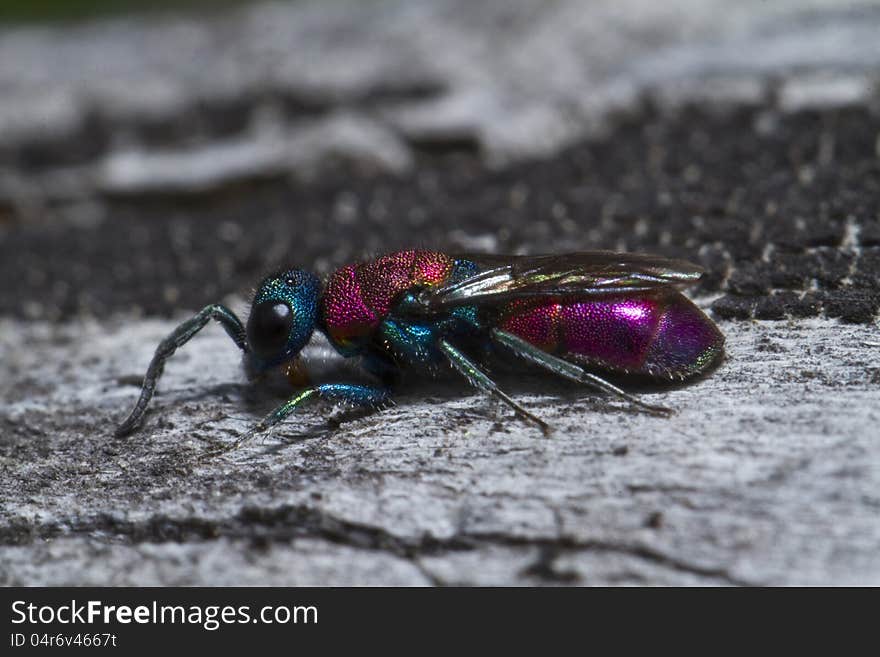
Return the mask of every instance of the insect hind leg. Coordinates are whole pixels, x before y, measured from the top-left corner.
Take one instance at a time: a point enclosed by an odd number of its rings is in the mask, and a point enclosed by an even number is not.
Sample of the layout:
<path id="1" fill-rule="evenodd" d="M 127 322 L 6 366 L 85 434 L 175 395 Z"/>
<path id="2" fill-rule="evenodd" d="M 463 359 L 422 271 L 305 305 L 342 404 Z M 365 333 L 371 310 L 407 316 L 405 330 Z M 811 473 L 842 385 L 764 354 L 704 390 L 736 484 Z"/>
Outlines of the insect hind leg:
<path id="1" fill-rule="evenodd" d="M 597 389 L 618 397 L 651 414 L 663 416 L 669 416 L 675 412 L 670 408 L 648 404 L 598 376 L 587 371 L 575 364 L 541 350 L 525 340 L 507 332 L 496 329 L 492 329 L 492 336 L 494 340 L 510 349 L 514 354 L 562 377 Z"/>
<path id="2" fill-rule="evenodd" d="M 122 437 L 128 435 L 141 424 L 148 405 L 155 391 L 157 383 L 163 372 L 165 363 L 175 352 L 195 335 L 212 319 L 218 321 L 240 349 L 247 352 L 246 333 L 243 324 L 231 310 L 221 304 L 212 304 L 204 308 L 191 318 L 181 324 L 159 344 L 145 374 L 140 397 L 129 415 L 115 430 L 115 437 Z"/>
<path id="3" fill-rule="evenodd" d="M 475 387 L 493 396 L 508 405 L 520 418 L 538 425 L 544 435 L 550 435 L 551 427 L 545 422 L 536 416 L 530 413 L 518 404 L 498 387 L 496 383 L 471 360 L 446 340 L 441 339 L 438 343 L 439 348 L 446 356 L 453 368 L 461 374 Z"/>

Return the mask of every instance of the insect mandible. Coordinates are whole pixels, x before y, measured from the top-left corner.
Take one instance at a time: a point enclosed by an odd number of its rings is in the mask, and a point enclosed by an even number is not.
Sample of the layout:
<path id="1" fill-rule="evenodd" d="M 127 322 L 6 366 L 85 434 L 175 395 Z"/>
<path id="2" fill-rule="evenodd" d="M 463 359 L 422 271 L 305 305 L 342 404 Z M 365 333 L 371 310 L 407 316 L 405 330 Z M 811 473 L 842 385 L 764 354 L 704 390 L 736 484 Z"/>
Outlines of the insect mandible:
<path id="1" fill-rule="evenodd" d="M 664 381 L 682 381 L 705 372 L 723 355 L 724 338 L 717 326 L 676 288 L 698 281 L 703 269 L 688 262 L 647 255 L 599 251 L 533 256 L 449 255 L 441 252 L 415 249 L 399 251 L 336 269 L 323 283 L 315 274 L 299 269 L 281 271 L 264 279 L 255 293 L 246 327 L 228 307 L 213 303 L 180 325 L 159 345 L 145 375 L 140 396 L 129 416 L 116 430 L 117 437 L 129 434 L 140 425 L 167 359 L 214 318 L 244 353 L 248 370 L 258 373 L 293 364 L 317 328 L 343 357 L 361 357 L 364 368 L 375 377 L 376 384 L 326 383 L 301 389 L 224 450 L 233 448 L 255 435 L 268 431 L 310 399 L 323 398 L 363 407 L 380 407 L 390 400 L 395 383 L 406 369 L 433 375 L 449 366 L 476 388 L 506 403 L 516 415 L 548 432 L 549 425 L 505 394 L 487 372 L 487 365 L 503 351 L 516 360 L 620 398 L 649 413 L 667 415 L 670 409 L 647 404 L 598 374 L 636 375 Z"/>

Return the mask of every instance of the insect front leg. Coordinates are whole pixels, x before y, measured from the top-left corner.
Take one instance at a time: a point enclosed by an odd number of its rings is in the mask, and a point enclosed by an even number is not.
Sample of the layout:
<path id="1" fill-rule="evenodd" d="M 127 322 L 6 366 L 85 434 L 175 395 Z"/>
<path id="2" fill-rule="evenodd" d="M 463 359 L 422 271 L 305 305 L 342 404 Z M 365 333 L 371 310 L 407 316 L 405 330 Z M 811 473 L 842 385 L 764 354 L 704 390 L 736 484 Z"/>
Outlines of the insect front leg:
<path id="1" fill-rule="evenodd" d="M 266 416 L 244 435 L 228 445 L 215 450 L 212 454 L 218 454 L 232 451 L 256 436 L 265 433 L 284 420 L 303 404 L 313 398 L 320 398 L 331 401 L 346 403 L 355 407 L 367 407 L 375 409 L 381 408 L 391 402 L 391 392 L 386 388 L 353 384 L 322 384 L 304 389 Z"/>
<path id="2" fill-rule="evenodd" d="M 475 363 L 459 350 L 447 341 L 441 339 L 437 344 L 446 357 L 453 368 L 461 374 L 475 387 L 497 398 L 509 406 L 520 418 L 538 425 L 544 435 L 550 435 L 551 427 L 541 419 L 527 411 L 501 390 L 495 382 Z"/>
<path id="3" fill-rule="evenodd" d="M 495 340 L 510 349 L 516 355 L 556 374 L 567 379 L 590 386 L 616 396 L 627 401 L 651 414 L 666 416 L 673 414 L 673 410 L 665 407 L 650 405 L 627 393 L 616 386 L 572 363 L 541 350 L 525 340 L 507 332 L 496 329 L 492 329 L 492 336 Z"/>
<path id="4" fill-rule="evenodd" d="M 219 322 L 240 349 L 247 351 L 246 331 L 242 323 L 231 310 L 221 304 L 212 304 L 204 308 L 194 316 L 181 324 L 159 344 L 145 374 L 140 396 L 135 406 L 127 418 L 115 430 L 115 437 L 121 437 L 129 434 L 141 424 L 145 412 L 163 370 L 165 362 L 174 354 L 176 350 L 187 342 L 207 324 L 209 320 L 213 319 Z"/>

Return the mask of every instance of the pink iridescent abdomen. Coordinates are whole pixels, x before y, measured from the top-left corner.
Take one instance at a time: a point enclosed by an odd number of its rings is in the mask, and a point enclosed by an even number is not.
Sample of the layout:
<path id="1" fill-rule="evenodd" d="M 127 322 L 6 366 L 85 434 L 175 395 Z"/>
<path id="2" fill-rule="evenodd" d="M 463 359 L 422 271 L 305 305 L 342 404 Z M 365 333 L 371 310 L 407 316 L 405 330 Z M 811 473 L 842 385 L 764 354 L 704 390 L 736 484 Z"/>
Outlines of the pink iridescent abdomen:
<path id="1" fill-rule="evenodd" d="M 510 304 L 503 312 L 499 327 L 524 339 L 545 351 L 576 362 L 615 372 L 639 374 L 660 378 L 686 378 L 706 370 L 721 354 L 724 338 L 714 325 L 690 300 L 672 290 L 641 296 L 606 297 L 594 300 L 577 299 L 527 300 Z"/>
<path id="2" fill-rule="evenodd" d="M 440 252 L 418 250 L 405 250 L 386 255 L 369 261 L 344 267 L 335 271 L 328 280 L 321 302 L 321 311 L 326 334 L 342 353 L 354 353 L 372 337 L 398 297 L 402 292 L 415 287 L 432 287 L 447 281 L 453 269 L 454 259 Z"/>

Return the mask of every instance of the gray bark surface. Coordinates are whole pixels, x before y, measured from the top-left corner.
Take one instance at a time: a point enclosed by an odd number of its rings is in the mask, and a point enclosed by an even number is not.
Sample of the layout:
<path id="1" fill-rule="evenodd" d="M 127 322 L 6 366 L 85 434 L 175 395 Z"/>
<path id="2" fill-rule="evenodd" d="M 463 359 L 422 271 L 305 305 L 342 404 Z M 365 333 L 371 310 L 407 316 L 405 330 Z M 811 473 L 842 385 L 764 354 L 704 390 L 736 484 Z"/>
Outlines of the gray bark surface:
<path id="1" fill-rule="evenodd" d="M 328 2 L 262 3 L 212 17 L 176 16 L 98 20 L 67 27 L 0 27 L 0 394 L 0 585 L 602 585 L 880 585 L 880 339 L 875 322 L 880 301 L 880 2 L 675 0 L 436 2 Z M 504 389 L 557 429 L 550 439 L 514 419 L 505 408 L 453 381 L 407 385 L 393 407 L 369 415 L 318 404 L 305 408 L 268 437 L 222 458 L 203 459 L 209 448 L 233 440 L 282 400 L 277 389 L 245 383 L 237 350 L 219 327 L 211 324 L 169 362 L 142 431 L 122 440 L 111 433 L 135 401 L 139 381 L 159 340 L 198 307 L 224 299 L 246 315 L 248 288 L 266 268 L 290 259 L 322 272 L 371 251 L 412 244 L 452 250 L 529 253 L 600 248 L 648 251 L 700 261 L 709 274 L 693 294 L 726 334 L 728 357 L 712 374 L 686 387 L 638 390 L 649 401 L 678 409 L 670 420 L 647 416 L 585 390 L 532 376 L 503 378 Z M 306 354 L 327 376 L 350 377 L 350 369 L 318 342 Z"/>
<path id="2" fill-rule="evenodd" d="M 303 410 L 263 443 L 250 444 L 223 458 L 201 461 L 208 447 L 237 436 L 280 400 L 248 388 L 238 370 L 238 352 L 219 327 L 208 328 L 171 361 L 144 431 L 118 441 L 110 432 L 135 398 L 136 388 L 117 381 L 141 371 L 172 321 L 39 326 L 6 320 L 0 354 L 14 376 L 2 382 L 4 440 L 0 577 L 4 584 L 651 584 L 880 584 L 880 446 L 876 434 L 880 349 L 862 344 L 877 332 L 820 320 L 785 323 L 726 323 L 730 358 L 706 380 L 678 390 L 652 393 L 647 398 L 679 410 L 671 420 L 627 412 L 621 405 L 566 386 L 544 391 L 519 381 L 507 383 L 518 399 L 557 428 L 550 439 L 512 418 L 507 410 L 455 384 L 416 387 L 389 409 L 363 417 L 319 405 Z"/>

